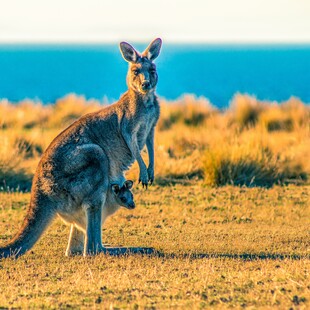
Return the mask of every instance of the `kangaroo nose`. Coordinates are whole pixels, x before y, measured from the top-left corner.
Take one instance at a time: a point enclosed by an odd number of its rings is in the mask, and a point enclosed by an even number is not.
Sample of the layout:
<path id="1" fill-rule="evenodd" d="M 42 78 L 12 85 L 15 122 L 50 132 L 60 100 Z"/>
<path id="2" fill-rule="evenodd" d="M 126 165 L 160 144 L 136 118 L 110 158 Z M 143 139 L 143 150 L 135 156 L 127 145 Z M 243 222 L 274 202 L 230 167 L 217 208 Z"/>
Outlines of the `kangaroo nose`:
<path id="1" fill-rule="evenodd" d="M 142 84 L 143 89 L 149 89 L 150 87 L 150 82 L 148 81 L 144 81 Z"/>

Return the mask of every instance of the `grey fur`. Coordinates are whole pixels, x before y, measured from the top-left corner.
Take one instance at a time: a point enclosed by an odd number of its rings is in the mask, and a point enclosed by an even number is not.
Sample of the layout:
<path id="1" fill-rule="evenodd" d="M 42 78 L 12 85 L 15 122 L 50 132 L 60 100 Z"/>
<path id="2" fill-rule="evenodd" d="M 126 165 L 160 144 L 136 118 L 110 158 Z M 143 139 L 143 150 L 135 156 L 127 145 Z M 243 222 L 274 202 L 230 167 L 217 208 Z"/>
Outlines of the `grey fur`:
<path id="1" fill-rule="evenodd" d="M 106 219 L 117 211 L 121 207 L 131 210 L 135 208 L 134 198 L 131 189 L 134 182 L 127 180 L 122 187 L 117 184 L 113 184 L 107 193 L 107 197 L 102 213 L 101 223 L 103 225 Z M 71 226 L 68 244 L 66 252 L 66 256 L 81 254 L 84 252 L 85 239 L 86 221 L 85 213 L 81 211 L 80 215 L 73 219 L 72 217 L 65 215 L 58 214 L 66 223 L 71 225 Z M 117 190 L 114 189 L 117 187 Z"/>
<path id="2" fill-rule="evenodd" d="M 113 248 L 108 250 L 102 246 L 101 231 L 102 223 L 109 211 L 109 185 L 115 183 L 121 186 L 126 181 L 123 174 L 136 159 L 140 169 L 139 179 L 144 187 L 153 182 L 154 176 L 154 129 L 159 117 L 159 105 L 155 92 L 157 81 L 156 67 L 152 61 L 158 56 L 161 45 L 161 39 L 155 39 L 141 55 L 128 43 L 120 43 L 120 49 L 125 59 L 130 60 L 127 77 L 128 91 L 123 94 L 119 101 L 97 112 L 88 114 L 76 121 L 55 138 L 44 153 L 39 163 L 33 180 L 30 207 L 21 230 L 13 240 L 0 250 L 0 257 L 19 256 L 31 248 L 57 214 L 63 219 L 72 225 L 67 255 L 82 248 L 81 238 L 85 233 L 84 255 L 94 254 L 104 252 L 114 253 Z M 140 153 L 146 144 L 149 156 L 149 164 L 147 168 Z M 132 57 L 127 55 L 137 55 L 136 60 Z"/>

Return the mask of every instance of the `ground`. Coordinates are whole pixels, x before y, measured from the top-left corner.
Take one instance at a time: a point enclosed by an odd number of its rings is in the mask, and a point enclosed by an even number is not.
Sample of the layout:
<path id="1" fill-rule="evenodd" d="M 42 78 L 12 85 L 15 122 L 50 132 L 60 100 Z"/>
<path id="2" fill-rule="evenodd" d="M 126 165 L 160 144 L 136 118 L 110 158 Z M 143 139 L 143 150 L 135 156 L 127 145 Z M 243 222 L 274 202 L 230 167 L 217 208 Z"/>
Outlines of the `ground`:
<path id="1" fill-rule="evenodd" d="M 17 260 L 5 259 L 0 261 L 0 307 L 29 308 L 37 307 L 58 308 L 153 308 L 224 308 L 233 307 L 303 309 L 310 308 L 310 186 L 274 186 L 268 189 L 227 186 L 215 188 L 207 187 L 202 181 L 179 184 L 154 185 L 146 191 L 136 184 L 134 192 L 137 208 L 132 211 L 123 209 L 109 219 L 103 229 L 103 241 L 112 245 L 143 246 L 153 247 L 161 253 L 153 256 L 130 256 L 114 257 L 102 255 L 87 258 L 77 257 L 68 258 L 64 256 L 69 229 L 57 218 L 33 249 Z M 1 244 L 5 244 L 17 231 L 25 214 L 31 194 L 1 192 L 0 197 L 0 232 Z"/>

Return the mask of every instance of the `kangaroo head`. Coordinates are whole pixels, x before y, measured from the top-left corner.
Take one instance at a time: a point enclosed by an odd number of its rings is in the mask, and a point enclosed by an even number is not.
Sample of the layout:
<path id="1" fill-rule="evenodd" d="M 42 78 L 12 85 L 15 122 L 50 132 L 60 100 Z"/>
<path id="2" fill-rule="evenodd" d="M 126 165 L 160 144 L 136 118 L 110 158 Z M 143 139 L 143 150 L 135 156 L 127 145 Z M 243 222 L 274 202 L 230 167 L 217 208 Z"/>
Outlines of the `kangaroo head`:
<path id="1" fill-rule="evenodd" d="M 133 195 L 131 191 L 131 189 L 133 185 L 133 181 L 129 180 L 127 180 L 121 188 L 118 184 L 112 184 L 111 187 L 115 199 L 118 204 L 128 209 L 134 209 L 135 207 L 135 205 Z"/>
<path id="2" fill-rule="evenodd" d="M 160 38 L 156 38 L 158 39 L 153 40 L 143 53 L 141 54 L 134 49 L 129 43 L 125 42 L 120 42 L 120 50 L 124 59 L 129 63 L 129 68 L 127 76 L 127 83 L 129 88 L 139 93 L 146 94 L 154 91 L 158 80 L 155 64 L 153 62 L 158 56 L 160 52 L 162 42 Z"/>

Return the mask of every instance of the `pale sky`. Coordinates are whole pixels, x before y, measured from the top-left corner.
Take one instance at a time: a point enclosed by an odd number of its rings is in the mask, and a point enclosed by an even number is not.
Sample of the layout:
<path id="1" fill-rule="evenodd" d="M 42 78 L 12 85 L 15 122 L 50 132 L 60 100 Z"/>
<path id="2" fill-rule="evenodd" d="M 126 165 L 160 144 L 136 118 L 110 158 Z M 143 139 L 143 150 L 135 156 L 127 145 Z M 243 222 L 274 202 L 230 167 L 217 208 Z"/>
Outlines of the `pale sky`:
<path id="1" fill-rule="evenodd" d="M 293 42 L 310 43 L 310 0 L 155 0 L 151 1 L 145 0 L 39 0 L 0 0 L 0 42 L 87 42 L 114 42 L 122 40 L 135 41 L 149 41 L 156 37 L 161 37 L 167 42 L 268 42 L 272 43 Z"/>

